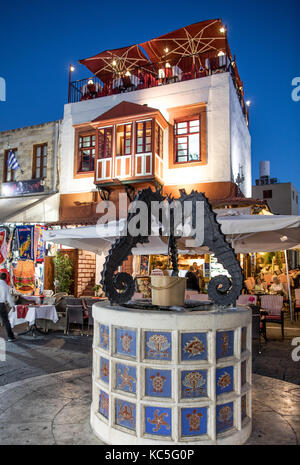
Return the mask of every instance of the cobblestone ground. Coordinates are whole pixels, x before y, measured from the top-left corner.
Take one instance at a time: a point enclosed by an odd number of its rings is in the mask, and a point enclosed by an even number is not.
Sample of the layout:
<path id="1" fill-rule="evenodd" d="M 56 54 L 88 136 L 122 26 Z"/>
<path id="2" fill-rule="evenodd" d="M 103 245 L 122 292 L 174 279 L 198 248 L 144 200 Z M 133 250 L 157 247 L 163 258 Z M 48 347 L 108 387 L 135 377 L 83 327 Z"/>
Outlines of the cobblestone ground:
<path id="1" fill-rule="evenodd" d="M 37 333 L 34 339 L 30 333 L 18 336 L 17 341 L 13 343 L 4 343 L 6 361 L 1 361 L 1 353 L 0 356 L 0 386 L 1 386 L 28 378 L 69 370 L 80 368 L 88 368 L 92 366 L 92 336 L 81 336 L 80 334 L 64 335 L 61 333 L 51 333 L 44 335 Z M 3 328 L 0 328 L 0 337 L 4 337 L 4 333 Z"/>

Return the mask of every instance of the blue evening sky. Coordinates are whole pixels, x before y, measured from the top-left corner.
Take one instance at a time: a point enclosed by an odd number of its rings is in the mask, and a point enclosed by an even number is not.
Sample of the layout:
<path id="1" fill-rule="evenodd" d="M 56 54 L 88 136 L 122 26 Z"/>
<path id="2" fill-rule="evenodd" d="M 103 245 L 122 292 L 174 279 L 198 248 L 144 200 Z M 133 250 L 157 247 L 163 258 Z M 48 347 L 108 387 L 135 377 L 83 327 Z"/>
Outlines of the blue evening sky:
<path id="1" fill-rule="evenodd" d="M 300 76 L 300 45 L 299 32 L 300 0 L 215 0 L 210 2 L 202 0 L 121 1 L 75 0 L 15 0 L 2 2 L 0 13 L 0 77 L 6 78 L 7 100 L 0 103 L 0 131 L 36 124 L 62 118 L 64 105 L 67 99 L 68 67 L 70 63 L 75 64 L 74 80 L 90 76 L 89 71 L 82 65 L 76 64 L 79 59 L 85 58 L 105 50 L 142 42 L 192 23 L 208 19 L 221 18 L 227 26 L 229 42 L 232 53 L 236 55 L 240 76 L 244 83 L 245 100 L 250 99 L 252 103 L 250 110 L 250 128 L 252 139 L 252 163 L 253 181 L 258 175 L 259 160 L 271 160 L 271 176 L 278 177 L 281 182 L 292 182 L 300 192 L 300 102 L 294 102 L 291 97 L 292 88 L 291 82 L 294 77 Z"/>

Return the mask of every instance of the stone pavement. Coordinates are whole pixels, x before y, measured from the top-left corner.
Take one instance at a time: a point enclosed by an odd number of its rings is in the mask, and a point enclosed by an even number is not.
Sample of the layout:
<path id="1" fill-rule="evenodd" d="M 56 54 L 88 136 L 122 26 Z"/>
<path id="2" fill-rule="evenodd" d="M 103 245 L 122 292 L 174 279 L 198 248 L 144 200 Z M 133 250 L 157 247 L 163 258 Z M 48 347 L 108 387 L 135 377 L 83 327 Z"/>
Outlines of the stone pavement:
<path id="1" fill-rule="evenodd" d="M 31 378 L 4 386 L 0 387 L 0 445 L 8 444 L 13 445 L 103 445 L 93 434 L 89 425 L 89 418 L 91 398 L 91 368 L 84 368 Z M 253 432 L 247 444 L 252 445 L 295 445 L 300 444 L 300 386 L 258 375 L 253 375 Z"/>

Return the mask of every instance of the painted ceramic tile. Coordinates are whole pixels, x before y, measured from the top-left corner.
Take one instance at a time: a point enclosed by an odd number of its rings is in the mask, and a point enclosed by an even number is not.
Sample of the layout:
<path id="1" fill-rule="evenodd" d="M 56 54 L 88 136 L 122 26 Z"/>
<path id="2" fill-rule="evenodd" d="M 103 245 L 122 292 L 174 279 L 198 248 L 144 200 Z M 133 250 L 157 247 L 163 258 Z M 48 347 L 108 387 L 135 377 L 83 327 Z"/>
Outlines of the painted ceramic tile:
<path id="1" fill-rule="evenodd" d="M 136 426 L 136 407 L 133 403 L 125 401 L 118 399 L 116 399 L 116 424 L 132 430 L 135 430 Z"/>
<path id="2" fill-rule="evenodd" d="M 172 350 L 171 333 L 167 332 L 156 332 L 146 331 L 145 336 L 145 359 L 164 360 L 172 360 Z"/>
<path id="3" fill-rule="evenodd" d="M 101 390 L 100 391 L 99 410 L 100 413 L 107 418 L 109 417 L 109 395 L 105 392 Z"/>
<path id="4" fill-rule="evenodd" d="M 207 397 L 207 370 L 191 370 L 187 371 L 181 371 L 181 398 L 192 398 Z"/>
<path id="5" fill-rule="evenodd" d="M 172 414 L 170 408 L 150 407 L 145 407 L 145 429 L 146 433 L 150 434 L 166 436 L 171 436 L 172 430 Z"/>
<path id="6" fill-rule="evenodd" d="M 233 402 L 232 402 L 216 406 L 216 429 L 217 433 L 220 433 L 232 427 L 233 427 L 234 414 L 233 409 Z"/>
<path id="7" fill-rule="evenodd" d="M 216 355 L 217 359 L 233 356 L 234 350 L 234 331 L 219 331 L 221 332 L 217 332 L 216 341 Z"/>
<path id="8" fill-rule="evenodd" d="M 117 328 L 116 331 L 116 352 L 120 354 L 125 355 L 129 357 L 136 358 L 136 331 L 127 329 Z"/>
<path id="9" fill-rule="evenodd" d="M 109 349 L 109 327 L 105 325 L 100 324 L 100 347 L 103 349 L 108 351 Z"/>
<path id="10" fill-rule="evenodd" d="M 203 360 L 207 360 L 207 337 L 206 333 L 181 333 L 181 360 L 186 361 Z"/>
<path id="11" fill-rule="evenodd" d="M 223 394 L 223 393 L 232 391 L 234 389 L 233 370 L 233 366 L 229 366 L 229 367 L 220 368 L 216 369 L 216 393 L 219 394 Z"/>
<path id="12" fill-rule="evenodd" d="M 207 407 L 200 408 L 181 408 L 181 436 L 197 436 L 207 434 Z"/>
<path id="13" fill-rule="evenodd" d="M 246 327 L 242 327 L 241 334 L 241 351 L 244 352 L 246 351 L 247 333 L 247 329 Z"/>
<path id="14" fill-rule="evenodd" d="M 103 357 L 100 357 L 100 379 L 105 382 L 108 383 L 109 383 L 109 360 Z"/>
<path id="15" fill-rule="evenodd" d="M 246 384 L 247 378 L 247 372 L 246 374 L 247 366 L 247 362 L 245 361 L 244 360 L 241 364 L 241 385 L 244 386 L 242 385 Z"/>
<path id="16" fill-rule="evenodd" d="M 145 369 L 145 392 L 146 396 L 161 397 L 171 397 L 172 390 L 171 371 L 169 370 L 149 369 Z"/>
<path id="17" fill-rule="evenodd" d="M 247 398 L 245 394 L 243 397 L 242 395 L 241 402 L 241 415 L 242 421 L 247 415 Z"/>
<path id="18" fill-rule="evenodd" d="M 136 393 L 136 368 L 134 367 L 119 363 L 117 364 L 116 365 L 116 388 L 124 391 L 132 393 Z"/>

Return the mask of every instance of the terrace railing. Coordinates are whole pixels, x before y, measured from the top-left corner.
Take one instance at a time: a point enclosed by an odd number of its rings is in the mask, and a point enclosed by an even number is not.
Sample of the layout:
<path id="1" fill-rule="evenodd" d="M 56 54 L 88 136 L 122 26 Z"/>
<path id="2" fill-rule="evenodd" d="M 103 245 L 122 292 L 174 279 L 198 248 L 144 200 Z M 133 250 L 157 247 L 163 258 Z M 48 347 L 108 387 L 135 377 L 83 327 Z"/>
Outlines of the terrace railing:
<path id="1" fill-rule="evenodd" d="M 200 78 L 219 73 L 230 72 L 242 109 L 244 116 L 248 120 L 247 108 L 244 101 L 243 94 L 243 89 L 241 85 L 235 68 L 228 55 L 224 55 L 218 56 L 212 56 L 208 55 L 202 60 L 203 66 L 200 67 L 193 65 L 194 57 L 190 56 L 184 57 L 181 61 L 179 66 L 163 62 L 151 64 L 147 67 L 137 68 L 134 74 L 122 76 L 116 76 L 111 81 L 104 83 L 95 76 L 85 79 L 70 82 L 68 103 L 73 103 L 91 99 L 143 89 L 184 81 Z"/>

